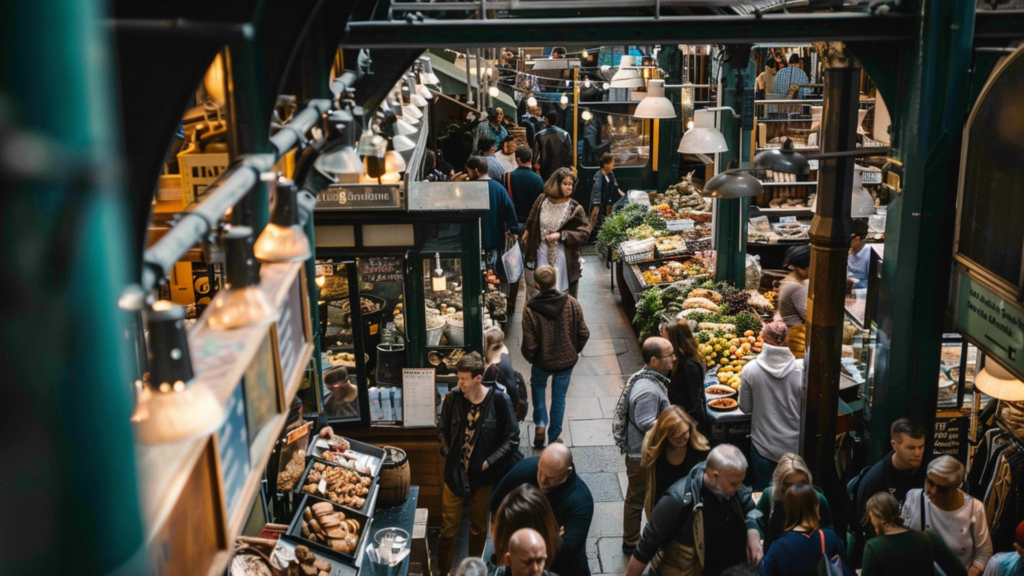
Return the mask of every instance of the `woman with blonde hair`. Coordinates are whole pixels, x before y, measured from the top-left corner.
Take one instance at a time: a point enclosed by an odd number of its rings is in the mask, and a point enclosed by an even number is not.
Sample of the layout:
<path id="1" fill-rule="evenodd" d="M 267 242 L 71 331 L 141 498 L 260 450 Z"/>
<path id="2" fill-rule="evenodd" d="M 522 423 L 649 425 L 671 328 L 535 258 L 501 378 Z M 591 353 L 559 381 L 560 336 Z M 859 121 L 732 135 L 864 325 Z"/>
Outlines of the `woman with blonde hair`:
<path id="1" fill-rule="evenodd" d="M 905 526 L 898 501 L 889 492 L 879 492 L 870 497 L 865 506 L 864 524 L 870 523 L 878 536 L 869 540 L 864 547 L 861 576 L 886 576 L 892 574 L 903 576 L 931 576 L 936 573 L 934 566 L 938 565 L 947 576 L 966 576 L 968 571 L 938 535 L 909 529 Z"/>
<path id="2" fill-rule="evenodd" d="M 539 292 L 533 280 L 534 269 L 543 265 L 549 265 L 555 268 L 557 273 L 556 289 L 577 297 L 579 279 L 582 273 L 580 261 L 580 247 L 588 241 L 590 233 L 590 224 L 583 207 L 571 198 L 577 178 L 569 168 L 560 168 L 553 173 L 544 185 L 544 194 L 535 201 L 526 222 L 523 237 L 523 254 L 528 301 Z"/>
<path id="3" fill-rule="evenodd" d="M 820 489 L 812 485 L 812 476 L 804 460 L 798 454 L 788 453 L 783 455 L 775 469 L 771 485 L 765 489 L 756 507 L 761 514 L 757 521 L 764 538 L 764 550 L 768 549 L 773 541 L 785 531 L 786 521 L 783 505 L 786 492 L 793 486 L 800 484 L 811 485 L 818 495 L 819 515 L 819 527 L 831 529 L 833 522 L 829 505 Z"/>
<path id="4" fill-rule="evenodd" d="M 502 501 L 497 511 L 491 519 L 491 524 L 494 553 L 489 562 L 493 568 L 503 566 L 509 542 L 513 533 L 522 528 L 531 528 L 537 531 L 545 541 L 547 550 L 547 559 L 545 563 L 545 570 L 550 568 L 559 549 L 560 543 L 560 530 L 548 499 L 536 486 L 523 484 L 510 492 Z"/>
<path id="5" fill-rule="evenodd" d="M 855 576 L 849 564 L 844 545 L 837 535 L 830 529 L 820 527 L 819 502 L 819 494 L 808 484 L 797 484 L 787 490 L 783 502 L 786 518 L 786 529 L 774 542 L 768 550 L 760 566 L 760 571 L 763 576 L 816 576 L 821 573 L 819 563 L 824 555 L 834 564 L 838 564 L 841 572 L 844 576 Z"/>
<path id="6" fill-rule="evenodd" d="M 658 417 L 654 425 L 645 436 L 642 448 L 640 466 L 647 471 L 647 486 L 644 509 L 649 519 L 657 501 L 678 480 L 688 475 L 695 466 L 706 459 L 710 449 L 707 438 L 698 431 L 696 421 L 681 407 L 672 405 L 665 409 Z"/>

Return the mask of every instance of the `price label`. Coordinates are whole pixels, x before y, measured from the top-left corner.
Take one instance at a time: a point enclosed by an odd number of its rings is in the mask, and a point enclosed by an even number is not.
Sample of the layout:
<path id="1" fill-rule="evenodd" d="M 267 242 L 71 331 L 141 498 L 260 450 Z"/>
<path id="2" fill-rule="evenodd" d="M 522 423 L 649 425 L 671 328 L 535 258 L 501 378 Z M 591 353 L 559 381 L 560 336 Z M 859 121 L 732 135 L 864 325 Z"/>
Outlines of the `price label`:
<path id="1" fill-rule="evenodd" d="M 694 221 L 691 219 L 679 219 L 677 220 L 671 220 L 667 221 L 667 228 L 672 231 L 685 231 L 694 229 Z"/>
<path id="2" fill-rule="evenodd" d="M 812 170 L 818 170 L 818 162 L 820 161 L 813 159 L 809 160 L 808 159 L 809 169 Z"/>
<path id="3" fill-rule="evenodd" d="M 289 433 L 286 438 L 286 444 L 290 444 L 302 438 L 305 438 L 309 431 L 312 427 L 312 421 L 302 426 Z"/>
<path id="4" fill-rule="evenodd" d="M 317 490 L 322 494 L 324 494 L 326 490 L 326 481 L 323 479 L 321 479 L 318 484 Z"/>
<path id="5" fill-rule="evenodd" d="M 795 216 L 785 216 L 780 218 L 780 222 L 783 223 L 796 223 L 797 221 L 797 217 Z"/>

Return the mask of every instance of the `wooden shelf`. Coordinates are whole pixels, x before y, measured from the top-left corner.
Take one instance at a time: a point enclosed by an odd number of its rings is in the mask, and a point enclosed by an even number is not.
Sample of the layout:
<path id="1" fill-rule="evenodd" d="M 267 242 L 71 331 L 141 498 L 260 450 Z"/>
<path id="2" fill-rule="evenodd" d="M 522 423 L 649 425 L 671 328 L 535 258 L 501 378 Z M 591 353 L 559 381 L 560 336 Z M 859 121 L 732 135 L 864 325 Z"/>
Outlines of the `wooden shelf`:
<path id="1" fill-rule="evenodd" d="M 783 182 L 766 182 L 762 181 L 762 186 L 767 187 L 773 187 L 796 186 L 817 186 L 818 182 L 814 181 Z"/>

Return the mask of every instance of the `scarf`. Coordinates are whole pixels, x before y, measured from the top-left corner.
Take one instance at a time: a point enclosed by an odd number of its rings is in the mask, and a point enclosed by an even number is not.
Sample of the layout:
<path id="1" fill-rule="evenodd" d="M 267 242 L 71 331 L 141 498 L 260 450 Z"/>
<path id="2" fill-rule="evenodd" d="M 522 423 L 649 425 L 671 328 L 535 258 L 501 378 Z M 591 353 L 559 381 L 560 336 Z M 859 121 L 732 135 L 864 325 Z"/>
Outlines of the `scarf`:
<path id="1" fill-rule="evenodd" d="M 547 260 L 549 265 L 556 266 L 557 260 L 557 247 L 558 241 L 550 241 L 546 238 L 553 233 L 558 232 L 568 219 L 570 214 L 571 200 L 561 204 L 554 204 L 547 198 L 545 198 L 541 207 L 540 220 L 540 233 L 544 243 L 547 245 Z"/>

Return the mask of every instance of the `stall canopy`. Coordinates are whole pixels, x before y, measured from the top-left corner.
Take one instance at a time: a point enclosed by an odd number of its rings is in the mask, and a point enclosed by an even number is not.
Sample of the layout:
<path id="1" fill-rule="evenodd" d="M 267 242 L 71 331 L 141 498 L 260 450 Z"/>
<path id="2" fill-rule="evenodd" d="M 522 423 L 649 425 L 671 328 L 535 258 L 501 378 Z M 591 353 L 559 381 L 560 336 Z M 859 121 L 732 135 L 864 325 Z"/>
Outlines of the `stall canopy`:
<path id="1" fill-rule="evenodd" d="M 423 54 L 430 58 L 433 69 L 441 81 L 440 85 L 444 93 L 451 96 L 466 94 L 466 72 L 451 62 L 429 52 Z M 504 109 L 506 115 L 515 118 L 517 106 L 512 97 L 504 92 L 499 92 L 498 97 L 492 99 L 495 105 Z M 477 88 L 477 80 L 474 74 L 470 78 L 472 88 Z"/>

